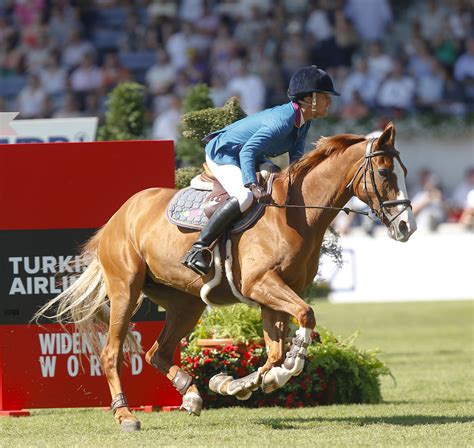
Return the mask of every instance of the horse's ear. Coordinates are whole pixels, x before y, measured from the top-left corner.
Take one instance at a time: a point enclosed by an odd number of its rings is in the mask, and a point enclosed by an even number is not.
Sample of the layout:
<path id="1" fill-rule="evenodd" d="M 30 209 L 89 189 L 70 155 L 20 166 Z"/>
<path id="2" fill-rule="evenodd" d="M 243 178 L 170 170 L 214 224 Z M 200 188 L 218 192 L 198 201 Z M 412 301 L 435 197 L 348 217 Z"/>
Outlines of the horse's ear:
<path id="1" fill-rule="evenodd" d="M 394 145 L 396 130 L 395 132 L 395 127 L 393 123 L 389 122 L 385 127 L 384 131 L 378 139 L 378 145 L 379 147 L 383 147 L 388 144 L 392 145 L 393 146 Z"/>

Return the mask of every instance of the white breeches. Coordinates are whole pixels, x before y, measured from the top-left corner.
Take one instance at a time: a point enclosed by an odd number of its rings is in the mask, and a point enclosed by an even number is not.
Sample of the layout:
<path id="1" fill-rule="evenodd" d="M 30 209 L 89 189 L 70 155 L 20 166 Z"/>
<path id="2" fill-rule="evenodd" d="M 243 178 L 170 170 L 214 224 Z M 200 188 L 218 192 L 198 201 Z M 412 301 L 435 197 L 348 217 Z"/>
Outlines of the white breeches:
<path id="1" fill-rule="evenodd" d="M 206 155 L 206 163 L 211 171 L 218 180 L 229 195 L 238 199 L 241 212 L 246 211 L 251 205 L 253 201 L 253 195 L 251 191 L 243 185 L 242 174 L 240 167 L 228 164 L 226 165 L 219 165 L 214 162 Z"/>

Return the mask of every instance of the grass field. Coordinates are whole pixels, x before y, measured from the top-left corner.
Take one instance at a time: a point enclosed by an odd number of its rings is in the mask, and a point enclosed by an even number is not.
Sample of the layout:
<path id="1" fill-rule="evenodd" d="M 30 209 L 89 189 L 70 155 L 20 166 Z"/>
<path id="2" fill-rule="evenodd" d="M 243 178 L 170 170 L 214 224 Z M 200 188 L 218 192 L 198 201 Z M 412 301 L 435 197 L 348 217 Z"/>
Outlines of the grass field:
<path id="1" fill-rule="evenodd" d="M 390 366 L 397 381 L 396 387 L 390 377 L 383 380 L 382 391 L 385 403 L 377 405 L 349 405 L 294 409 L 264 408 L 248 410 L 234 408 L 204 411 L 199 419 L 180 412 L 140 414 L 143 431 L 131 434 L 121 433 L 109 413 L 102 410 L 37 410 L 28 418 L 0 418 L 0 447 L 55 446 L 107 447 L 144 446 L 274 447 L 299 446 L 339 447 L 368 446 L 392 446 L 461 447 L 474 446 L 474 301 L 463 302 L 333 305 L 320 302 L 314 306 L 320 323 L 337 334 L 346 336 L 359 329 L 360 333 L 357 345 L 363 348 L 379 348 L 384 352 L 380 355 Z"/>

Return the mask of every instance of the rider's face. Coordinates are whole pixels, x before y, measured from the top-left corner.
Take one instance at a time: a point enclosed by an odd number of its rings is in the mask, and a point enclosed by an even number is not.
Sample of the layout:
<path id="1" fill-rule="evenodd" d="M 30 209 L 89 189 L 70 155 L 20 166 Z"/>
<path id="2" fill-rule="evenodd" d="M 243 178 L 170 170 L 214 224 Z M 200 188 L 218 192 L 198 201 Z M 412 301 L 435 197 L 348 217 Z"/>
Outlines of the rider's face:
<path id="1" fill-rule="evenodd" d="M 329 107 L 331 106 L 332 102 L 330 95 L 325 93 L 317 92 L 316 95 L 316 111 L 317 112 L 313 113 L 311 108 L 312 96 L 308 96 L 304 98 L 306 104 L 302 105 L 303 115 L 306 121 L 315 118 L 325 117 L 327 115 Z"/>

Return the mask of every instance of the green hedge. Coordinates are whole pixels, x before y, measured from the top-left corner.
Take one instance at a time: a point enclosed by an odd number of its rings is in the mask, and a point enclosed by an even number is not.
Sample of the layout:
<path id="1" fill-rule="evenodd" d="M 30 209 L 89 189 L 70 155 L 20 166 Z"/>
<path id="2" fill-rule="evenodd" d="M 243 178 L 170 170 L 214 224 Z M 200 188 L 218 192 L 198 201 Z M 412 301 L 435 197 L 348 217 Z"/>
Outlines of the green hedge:
<path id="1" fill-rule="evenodd" d="M 255 341 L 263 337 L 262 324 L 259 311 L 243 305 L 236 305 L 229 307 L 221 307 L 208 310 L 203 319 L 188 339 L 182 341 L 181 359 L 183 367 L 193 375 L 204 400 L 204 405 L 209 408 L 232 406 L 284 406 L 288 407 L 309 406 L 338 403 L 379 403 L 382 399 L 380 388 L 380 376 L 391 375 L 389 368 L 377 358 L 377 351 L 363 351 L 354 347 L 355 335 L 345 339 L 337 337 L 327 330 L 319 327 L 319 333 L 314 333 L 313 343 L 309 346 L 307 359 L 303 372 L 297 377 L 293 378 L 282 388 L 270 394 L 265 394 L 260 390 L 255 391 L 248 401 L 240 401 L 232 397 L 221 396 L 209 391 L 208 384 L 212 376 L 223 371 L 235 378 L 246 376 L 265 363 L 267 350 Z M 215 348 L 202 348 L 197 345 L 198 338 L 234 338 L 236 342 Z M 293 322 L 289 331 L 294 333 L 296 327 Z"/>

